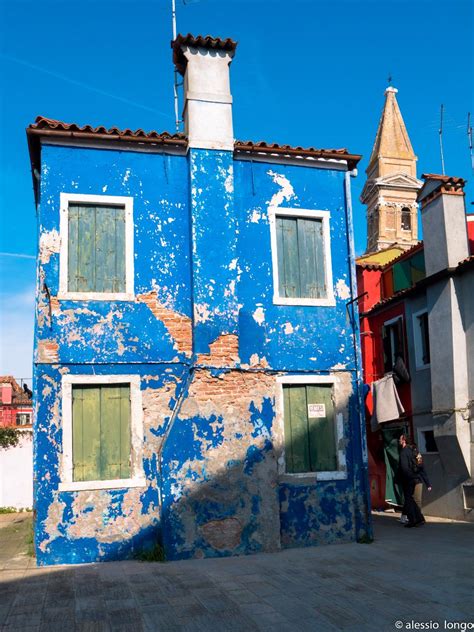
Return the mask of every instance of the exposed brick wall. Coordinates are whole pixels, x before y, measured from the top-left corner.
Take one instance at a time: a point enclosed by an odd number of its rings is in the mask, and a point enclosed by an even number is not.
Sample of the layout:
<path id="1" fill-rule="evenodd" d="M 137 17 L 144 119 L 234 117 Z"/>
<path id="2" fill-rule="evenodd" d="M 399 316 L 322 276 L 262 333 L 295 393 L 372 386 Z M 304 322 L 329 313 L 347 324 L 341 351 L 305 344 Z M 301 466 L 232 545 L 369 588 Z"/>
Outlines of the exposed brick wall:
<path id="1" fill-rule="evenodd" d="M 58 352 L 59 346 L 57 342 L 49 340 L 40 340 L 38 343 L 38 362 L 49 363 L 57 363 L 59 360 L 59 356 Z"/>
<path id="2" fill-rule="evenodd" d="M 239 345 L 238 336 L 233 334 L 223 334 L 217 338 L 214 342 L 210 344 L 210 354 L 198 354 L 196 363 L 199 365 L 211 366 L 221 368 L 235 366 L 235 364 L 239 362 L 238 347 Z"/>
<path id="3" fill-rule="evenodd" d="M 156 318 L 164 324 L 173 340 L 178 351 L 184 353 L 189 357 L 192 353 L 192 323 L 190 318 L 186 316 L 167 308 L 158 302 L 155 291 L 151 291 L 145 294 L 137 295 L 137 301 L 145 303 Z"/>

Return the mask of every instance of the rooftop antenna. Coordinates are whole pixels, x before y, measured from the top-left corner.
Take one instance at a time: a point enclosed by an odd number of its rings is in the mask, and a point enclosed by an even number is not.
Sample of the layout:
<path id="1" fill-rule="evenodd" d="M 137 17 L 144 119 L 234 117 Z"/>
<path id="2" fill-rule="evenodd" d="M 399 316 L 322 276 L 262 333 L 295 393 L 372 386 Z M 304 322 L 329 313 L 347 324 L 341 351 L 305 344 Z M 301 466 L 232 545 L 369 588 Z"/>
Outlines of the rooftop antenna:
<path id="1" fill-rule="evenodd" d="M 178 72 L 175 65 L 174 72 L 174 81 L 173 88 L 174 100 L 175 122 L 176 132 L 180 132 L 180 125 L 181 121 L 179 117 L 178 90 Z M 176 16 L 176 0 L 171 0 L 172 24 L 172 29 L 173 41 L 175 40 L 177 35 Z"/>
<path id="2" fill-rule="evenodd" d="M 445 175 L 445 165 L 444 161 L 443 144 L 442 140 L 443 126 L 443 118 L 444 108 L 443 104 L 441 104 L 440 111 L 440 122 L 439 135 L 440 151 L 441 159 L 442 171 L 442 175 Z"/>
<path id="3" fill-rule="evenodd" d="M 473 154 L 472 133 L 472 129 L 471 122 L 470 118 L 471 116 L 470 112 L 468 112 L 467 123 L 467 133 L 469 146 L 471 162 L 471 166 L 473 173 L 474 171 L 474 158 Z"/>

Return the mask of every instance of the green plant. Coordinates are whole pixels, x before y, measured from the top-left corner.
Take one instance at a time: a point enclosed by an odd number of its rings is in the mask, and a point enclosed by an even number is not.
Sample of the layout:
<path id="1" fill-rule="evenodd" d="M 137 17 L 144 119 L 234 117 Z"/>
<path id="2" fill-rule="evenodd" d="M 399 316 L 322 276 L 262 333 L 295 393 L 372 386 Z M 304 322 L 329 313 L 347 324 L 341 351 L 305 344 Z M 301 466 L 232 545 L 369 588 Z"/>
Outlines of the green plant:
<path id="1" fill-rule="evenodd" d="M 364 544 L 370 544 L 374 542 L 374 539 L 369 536 L 370 535 L 365 534 L 364 535 L 360 537 L 357 541 L 357 543 Z"/>
<path id="2" fill-rule="evenodd" d="M 140 561 L 151 562 L 165 562 L 165 555 L 164 550 L 161 544 L 157 542 L 152 549 L 144 549 L 138 552 L 134 556 L 134 558 Z"/>
<path id="3" fill-rule="evenodd" d="M 12 447 L 17 445 L 19 440 L 19 432 L 15 428 L 11 427 L 0 427 L 0 448 L 5 448 Z"/>
<path id="4" fill-rule="evenodd" d="M 6 514 L 15 513 L 19 511 L 15 508 L 13 507 L 0 507 L 0 514 Z"/>
<path id="5" fill-rule="evenodd" d="M 29 518 L 26 536 L 25 540 L 27 548 L 27 555 L 30 557 L 35 557 L 34 540 L 34 533 L 33 520 Z"/>

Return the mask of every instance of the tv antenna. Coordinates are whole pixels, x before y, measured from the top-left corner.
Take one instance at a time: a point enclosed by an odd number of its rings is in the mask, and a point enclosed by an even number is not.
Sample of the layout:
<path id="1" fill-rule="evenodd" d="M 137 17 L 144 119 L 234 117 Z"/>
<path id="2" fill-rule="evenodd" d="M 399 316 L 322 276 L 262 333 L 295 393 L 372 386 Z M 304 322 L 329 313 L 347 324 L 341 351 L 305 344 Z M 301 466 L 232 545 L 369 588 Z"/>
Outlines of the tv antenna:
<path id="1" fill-rule="evenodd" d="M 442 138 L 443 128 L 443 120 L 444 108 L 443 104 L 441 104 L 440 109 L 440 121 L 439 134 L 440 154 L 441 158 L 442 174 L 445 175 L 445 165 L 444 161 L 443 144 Z"/>
<path id="2" fill-rule="evenodd" d="M 471 164 L 472 171 L 474 172 L 474 158 L 473 154 L 472 133 L 471 116 L 470 112 L 468 112 L 467 119 L 467 132 L 469 148 L 470 152 Z"/>
<path id="3" fill-rule="evenodd" d="M 175 124 L 176 132 L 180 132 L 180 125 L 181 121 L 179 117 L 178 89 L 179 84 L 178 81 L 178 72 L 175 65 L 174 72 L 173 94 L 174 100 Z M 177 35 L 176 14 L 176 0 L 171 0 L 172 26 L 172 31 L 173 41 L 175 40 Z"/>

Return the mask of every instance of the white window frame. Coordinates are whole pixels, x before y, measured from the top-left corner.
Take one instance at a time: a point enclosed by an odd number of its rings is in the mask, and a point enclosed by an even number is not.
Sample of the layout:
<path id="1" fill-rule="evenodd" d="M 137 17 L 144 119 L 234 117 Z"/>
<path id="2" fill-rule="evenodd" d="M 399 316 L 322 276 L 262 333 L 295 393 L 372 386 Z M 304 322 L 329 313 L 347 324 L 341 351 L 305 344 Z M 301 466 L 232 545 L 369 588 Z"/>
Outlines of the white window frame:
<path id="1" fill-rule="evenodd" d="M 31 426 L 32 424 L 32 412 L 30 411 L 25 411 L 17 409 L 15 415 L 15 427 L 17 428 L 21 428 L 25 426 Z M 17 421 L 18 415 L 27 415 L 29 420 L 28 423 L 24 424 L 18 424 Z"/>
<path id="2" fill-rule="evenodd" d="M 59 491 L 73 491 L 111 489 L 119 489 L 146 486 L 146 480 L 143 468 L 143 419 L 142 396 L 140 386 L 140 376 L 136 375 L 63 375 L 62 380 L 62 454 L 61 459 Z M 73 452 L 72 385 L 92 385 L 105 386 L 118 383 L 130 385 L 131 415 L 130 421 L 131 435 L 131 477 L 127 479 L 81 481 L 73 481 Z"/>
<path id="3" fill-rule="evenodd" d="M 337 388 L 338 380 L 337 376 L 331 375 L 314 375 L 290 375 L 278 376 L 276 379 L 277 386 L 276 391 L 276 422 L 278 430 L 278 434 L 281 438 L 281 445 L 280 454 L 278 460 L 278 472 L 281 479 L 298 482 L 298 478 L 310 483 L 314 483 L 320 481 L 343 480 L 347 479 L 347 469 L 345 449 L 338 447 L 343 444 L 344 430 L 344 418 L 342 413 L 337 411 Z M 285 449 L 284 408 L 284 403 L 283 386 L 292 384 L 309 385 L 328 384 L 333 385 L 335 403 L 334 408 L 336 431 L 336 452 L 338 469 L 334 471 L 294 473 L 286 472 Z"/>
<path id="4" fill-rule="evenodd" d="M 134 300 L 134 238 L 133 206 L 133 197 L 123 196 L 91 195 L 62 192 L 60 197 L 60 277 L 58 298 L 73 300 L 94 300 L 107 301 L 114 300 L 129 301 Z M 68 220 L 69 206 L 71 202 L 77 203 L 92 204 L 99 206 L 115 205 L 124 207 L 125 211 L 125 292 L 73 292 L 68 290 L 68 242 L 69 224 Z"/>
<path id="5" fill-rule="evenodd" d="M 412 318 L 413 333 L 413 337 L 415 353 L 415 366 L 417 371 L 427 369 L 431 367 L 430 363 L 424 364 L 423 361 L 423 349 L 421 336 L 421 332 L 418 320 L 418 318 L 424 314 L 428 314 L 427 308 L 425 308 L 413 313 Z"/>
<path id="6" fill-rule="evenodd" d="M 273 303 L 279 305 L 325 306 L 330 307 L 335 306 L 335 299 L 333 283 L 330 232 L 330 212 L 321 210 L 299 209 L 292 209 L 270 206 L 268 209 L 270 229 L 272 259 L 273 279 Z M 287 217 L 298 217 L 306 219 L 322 219 L 323 243 L 323 253 L 325 272 L 325 281 L 328 295 L 324 298 L 297 298 L 280 297 L 279 292 L 278 257 L 277 250 L 276 216 Z"/>
<path id="7" fill-rule="evenodd" d="M 430 431 L 434 430 L 433 426 L 424 426 L 417 428 L 417 437 L 418 441 L 417 446 L 420 453 L 423 454 L 430 455 L 439 454 L 439 450 L 427 452 L 426 447 L 425 436 L 424 438 L 423 432 Z M 436 437 L 434 437 L 434 438 L 436 442 Z"/>

